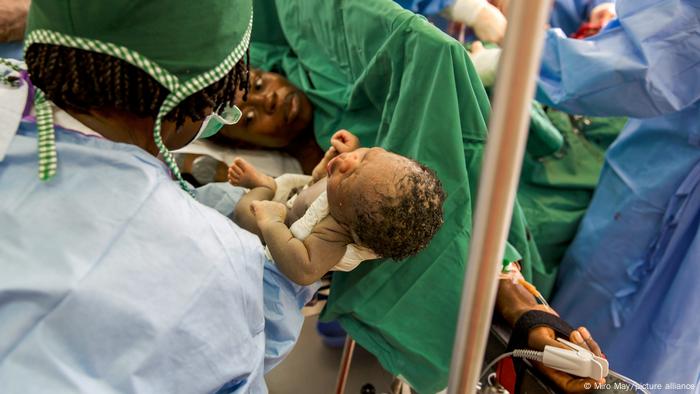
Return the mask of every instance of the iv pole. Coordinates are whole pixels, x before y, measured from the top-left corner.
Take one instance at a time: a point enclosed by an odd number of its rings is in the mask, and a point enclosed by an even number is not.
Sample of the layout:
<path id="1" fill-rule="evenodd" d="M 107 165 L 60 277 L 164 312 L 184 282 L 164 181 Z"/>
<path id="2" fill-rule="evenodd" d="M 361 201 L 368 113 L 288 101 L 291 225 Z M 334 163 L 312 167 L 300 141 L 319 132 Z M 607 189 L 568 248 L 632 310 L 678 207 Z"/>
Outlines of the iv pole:
<path id="1" fill-rule="evenodd" d="M 511 219 L 527 136 L 530 109 L 539 68 L 546 23 L 551 7 L 551 0 L 520 0 L 509 2 L 508 28 L 503 49 L 493 102 L 493 109 L 489 124 L 489 134 L 486 146 L 475 212 L 475 218 L 463 288 L 457 331 L 455 337 L 448 388 L 448 394 L 459 394 L 474 393 L 480 374 L 498 286 L 498 275 Z"/>

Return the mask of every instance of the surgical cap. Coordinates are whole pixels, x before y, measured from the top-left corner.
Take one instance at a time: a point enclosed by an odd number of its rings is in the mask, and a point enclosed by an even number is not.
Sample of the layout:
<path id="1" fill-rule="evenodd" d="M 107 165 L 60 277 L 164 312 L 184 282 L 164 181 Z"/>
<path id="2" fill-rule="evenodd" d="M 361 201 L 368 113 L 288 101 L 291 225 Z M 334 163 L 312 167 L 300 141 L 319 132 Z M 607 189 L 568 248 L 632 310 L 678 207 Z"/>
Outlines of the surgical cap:
<path id="1" fill-rule="evenodd" d="M 161 119 L 186 98 L 224 77 L 241 59 L 248 48 L 252 25 L 252 0 L 201 0 L 197 1 L 151 0 L 146 1 L 130 0 L 32 0 L 24 49 L 36 43 L 48 44 L 75 48 L 113 56 L 140 68 L 170 91 L 161 107 L 154 126 L 154 139 L 166 163 L 186 188 L 171 154 L 163 144 L 160 134 Z M 49 180 L 56 170 L 55 146 L 51 149 L 53 137 L 50 110 L 40 90 L 35 97 L 40 149 L 40 178 Z"/>

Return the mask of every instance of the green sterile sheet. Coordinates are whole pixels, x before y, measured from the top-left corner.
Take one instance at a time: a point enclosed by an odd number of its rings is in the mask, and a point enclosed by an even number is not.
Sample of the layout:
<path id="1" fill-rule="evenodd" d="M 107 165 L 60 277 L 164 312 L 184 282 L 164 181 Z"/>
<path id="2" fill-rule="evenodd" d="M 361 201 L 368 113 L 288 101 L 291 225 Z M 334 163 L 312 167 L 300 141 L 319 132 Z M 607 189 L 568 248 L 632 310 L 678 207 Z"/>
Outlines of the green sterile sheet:
<path id="1" fill-rule="evenodd" d="M 387 261 L 367 261 L 349 273 L 334 273 L 330 299 L 322 317 L 327 320 L 337 319 L 359 344 L 374 354 L 389 372 L 403 376 L 418 392 L 437 392 L 446 386 L 472 224 L 472 220 L 490 109 L 487 95 L 463 47 L 419 16 L 404 10 L 391 0 L 256 0 L 250 64 L 268 70 L 280 72 L 307 94 L 315 107 L 314 129 L 318 144 L 327 149 L 330 136 L 338 129 L 345 128 L 358 135 L 364 146 L 379 146 L 416 159 L 436 170 L 447 192 L 445 223 L 428 248 L 416 256 L 401 262 Z M 522 258 L 523 274 L 538 286 L 551 287 L 551 276 L 526 228 L 526 220 L 520 205 L 516 203 L 504 259 L 510 261 Z M 537 284 L 537 277 L 550 281 Z"/>
<path id="2" fill-rule="evenodd" d="M 533 281 L 544 296 L 548 298 L 553 289 L 559 265 L 568 246 L 575 236 L 578 226 L 592 198 L 604 160 L 605 151 L 617 136 L 626 122 L 626 118 L 599 118 L 574 116 L 534 103 L 528 141 L 518 192 L 518 200 L 526 218 L 528 230 L 537 245 L 543 267 L 533 272 Z"/>

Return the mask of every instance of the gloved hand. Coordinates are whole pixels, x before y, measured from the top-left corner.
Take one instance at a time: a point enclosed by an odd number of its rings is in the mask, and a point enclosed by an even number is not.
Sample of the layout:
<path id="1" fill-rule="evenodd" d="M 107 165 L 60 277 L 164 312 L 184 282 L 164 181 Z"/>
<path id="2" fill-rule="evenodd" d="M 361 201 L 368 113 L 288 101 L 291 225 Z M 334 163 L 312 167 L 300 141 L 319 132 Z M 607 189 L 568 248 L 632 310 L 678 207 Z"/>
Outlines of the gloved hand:
<path id="1" fill-rule="evenodd" d="M 485 0 L 456 0 L 454 4 L 446 10 L 446 15 L 448 19 L 463 23 L 473 28 L 478 38 L 484 41 L 500 44 L 504 37 L 507 25 L 506 19 L 499 9 L 490 4 Z"/>
<path id="2" fill-rule="evenodd" d="M 589 22 L 593 25 L 598 25 L 602 28 L 609 23 L 612 19 L 616 18 L 616 14 L 615 7 L 614 3 L 603 3 L 593 8 L 590 13 Z"/>
<path id="3" fill-rule="evenodd" d="M 487 2 L 477 15 L 476 19 L 472 27 L 478 38 L 484 41 L 495 43 L 500 45 L 505 35 L 507 25 L 507 21 L 504 15 L 497 8 Z"/>
<path id="4" fill-rule="evenodd" d="M 479 40 L 472 43 L 470 51 L 468 52 L 476 71 L 484 86 L 491 86 L 495 81 L 501 52 L 501 48 L 485 48 Z"/>

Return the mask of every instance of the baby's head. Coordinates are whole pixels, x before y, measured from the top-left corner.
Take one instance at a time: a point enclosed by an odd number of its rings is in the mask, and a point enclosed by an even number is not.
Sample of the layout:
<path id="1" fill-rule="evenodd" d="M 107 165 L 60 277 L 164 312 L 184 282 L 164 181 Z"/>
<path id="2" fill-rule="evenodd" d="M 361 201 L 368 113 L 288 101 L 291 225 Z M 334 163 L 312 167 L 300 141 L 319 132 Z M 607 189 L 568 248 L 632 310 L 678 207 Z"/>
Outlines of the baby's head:
<path id="1" fill-rule="evenodd" d="M 354 151 L 341 154 L 329 162 L 327 191 L 331 215 L 338 221 L 349 228 L 357 243 L 369 248 L 383 258 L 403 259 L 417 253 L 426 246 L 443 223 L 443 212 L 442 207 L 445 197 L 440 181 L 432 170 L 415 161 L 379 148 L 360 148 Z"/>

